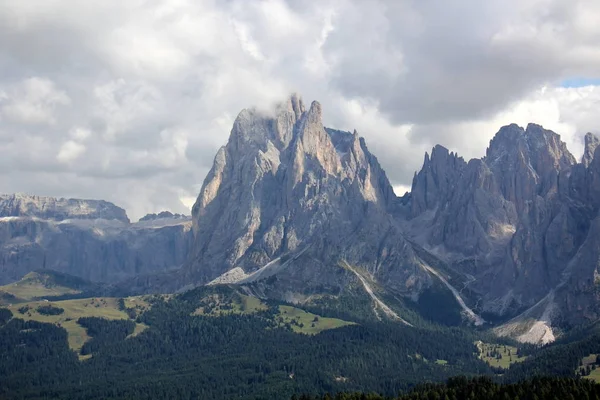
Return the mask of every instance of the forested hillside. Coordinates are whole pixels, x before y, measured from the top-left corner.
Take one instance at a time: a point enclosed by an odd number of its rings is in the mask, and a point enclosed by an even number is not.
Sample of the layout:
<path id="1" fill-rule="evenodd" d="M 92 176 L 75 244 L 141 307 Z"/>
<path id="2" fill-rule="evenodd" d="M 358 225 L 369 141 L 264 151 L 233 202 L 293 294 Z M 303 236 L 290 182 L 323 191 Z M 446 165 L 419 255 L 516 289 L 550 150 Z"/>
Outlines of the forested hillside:
<path id="1" fill-rule="evenodd" d="M 597 387 L 588 380 L 575 380 L 578 376 L 595 379 L 600 351 L 600 336 L 596 325 L 577 330 L 548 346 L 521 345 L 495 337 L 483 330 L 425 324 L 419 328 L 393 322 L 373 321 L 325 308 L 300 309 L 290 304 L 263 301 L 243 294 L 234 286 L 209 286 L 176 295 L 159 295 L 118 299 L 103 298 L 23 303 L 0 309 L 0 398 L 32 399 L 51 398 L 73 399 L 148 398 L 274 399 L 356 392 L 375 393 L 391 397 L 406 393 L 401 399 L 460 399 L 464 398 L 545 399 L 548 393 L 572 393 L 576 399 L 596 398 Z M 568 378 L 563 380 L 549 379 L 520 383 L 533 376 L 558 376 Z M 453 379 L 446 385 L 438 384 L 456 376 L 476 377 L 483 375 L 486 379 Z M 347 394 L 337 398 L 365 398 Z M 522 397 L 534 393 L 538 397 Z"/>
<path id="2" fill-rule="evenodd" d="M 372 323 L 360 321 L 349 324 L 314 314 L 297 311 L 292 307 L 273 302 L 263 306 L 238 301 L 240 295 L 225 286 L 199 289 L 169 298 L 157 296 L 150 300 L 150 307 L 137 317 L 137 323 L 148 325 L 148 329 L 136 336 L 130 336 L 136 326 L 134 321 L 82 318 L 77 321 L 91 338 L 81 349 L 81 353 L 92 357 L 82 361 L 69 349 L 66 332 L 58 326 L 20 319 L 15 314 L 0 330 L 0 381 L 0 397 L 21 398 L 108 398 L 288 398 L 293 395 L 365 390 L 394 395 L 423 381 L 438 382 L 459 374 L 491 373 L 490 367 L 476 357 L 473 332 L 454 328 L 418 329 L 392 323 Z M 304 329 L 325 321 L 330 324 L 319 333 Z"/>

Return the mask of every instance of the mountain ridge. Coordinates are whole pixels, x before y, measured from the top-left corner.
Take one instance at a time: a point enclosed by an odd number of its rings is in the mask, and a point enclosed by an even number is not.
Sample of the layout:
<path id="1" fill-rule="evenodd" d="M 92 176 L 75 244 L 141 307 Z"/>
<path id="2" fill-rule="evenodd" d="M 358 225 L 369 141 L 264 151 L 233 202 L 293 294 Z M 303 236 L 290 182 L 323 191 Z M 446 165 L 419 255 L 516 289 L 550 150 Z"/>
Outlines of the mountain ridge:
<path id="1" fill-rule="evenodd" d="M 161 240 L 179 250 L 157 268 L 131 271 L 123 286 L 138 292 L 177 291 L 204 284 L 237 283 L 256 296 L 303 303 L 339 299 L 361 289 L 364 278 L 373 290 L 374 312 L 379 299 L 402 320 L 416 305 L 441 292 L 456 299 L 454 308 L 462 312 L 465 321 L 512 321 L 518 328 L 499 330 L 513 337 L 525 337 L 534 342 L 550 336 L 553 327 L 570 327 L 597 319 L 600 299 L 595 286 L 600 248 L 598 209 L 600 205 L 600 140 L 590 133 L 586 134 L 584 154 L 578 163 L 557 134 L 531 122 L 524 128 L 512 123 L 499 129 L 482 158 L 467 160 L 438 144 L 425 155 L 422 168 L 415 173 L 410 193 L 397 197 L 382 167 L 356 131 L 351 133 L 324 127 L 322 106 L 315 100 L 307 109 L 299 95 L 292 95 L 270 115 L 251 109 L 243 109 L 236 118 L 227 144 L 219 149 L 189 218 L 163 213 L 143 218 L 136 226 L 138 230 L 176 229 L 175 236 L 167 232 Z M 155 246 L 134 245 L 129 232 L 123 248 L 136 248 L 150 259 L 156 251 Z M 157 227 L 152 224 L 159 219 L 174 221 L 171 225 Z M 538 312 L 536 306 L 547 299 L 547 308 Z M 523 329 L 543 333 L 522 335 Z"/>
<path id="2" fill-rule="evenodd" d="M 116 220 L 125 223 L 130 223 L 129 219 L 126 214 L 125 210 L 109 202 L 102 200 L 90 200 L 58 198 L 46 196 L 28 195 L 23 193 L 9 194 L 0 194 L 0 218 L 7 217 L 35 217 L 60 221 L 68 219 L 97 219 Z"/>

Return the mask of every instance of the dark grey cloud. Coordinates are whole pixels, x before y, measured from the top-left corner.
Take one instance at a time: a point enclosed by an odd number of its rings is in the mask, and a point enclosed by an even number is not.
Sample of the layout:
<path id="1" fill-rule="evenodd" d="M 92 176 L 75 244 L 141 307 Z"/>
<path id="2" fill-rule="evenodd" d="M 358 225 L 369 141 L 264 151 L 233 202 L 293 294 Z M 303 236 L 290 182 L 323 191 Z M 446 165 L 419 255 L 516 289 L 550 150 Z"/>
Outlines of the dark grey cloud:
<path id="1" fill-rule="evenodd" d="M 184 213 L 197 194 L 218 147 L 225 143 L 236 115 L 242 108 L 254 105 L 265 108 L 295 90 L 309 102 L 317 98 L 323 105 L 327 126 L 360 130 L 396 185 L 408 185 L 426 150 L 438 142 L 471 157 L 482 155 L 490 137 L 502 123 L 536 121 L 562 131 L 570 144 L 576 145 L 582 130 L 596 130 L 595 112 L 600 96 L 595 87 L 563 89 L 555 86 L 566 78 L 594 78 L 600 70 L 600 8 L 594 0 L 561 1 L 557 0 L 498 1 L 336 0 L 274 0 L 254 1 L 180 0 L 83 2 L 72 0 L 0 0 L 0 191 L 107 199 L 127 208 L 133 218 L 165 208 Z"/>
<path id="2" fill-rule="evenodd" d="M 512 101 L 516 101 L 542 85 L 557 81 L 571 74 L 582 75 L 597 74 L 600 51 L 598 29 L 594 26 L 582 26 L 581 21 L 588 13 L 598 16 L 598 7 L 591 1 L 567 2 L 561 1 L 541 1 L 507 2 L 502 0 L 449 2 L 441 0 L 404 2 L 391 0 L 376 2 L 380 7 L 373 7 L 366 12 L 360 1 L 335 17 L 342 28 L 333 32 L 326 48 L 327 57 L 337 66 L 332 82 L 335 87 L 348 96 L 368 96 L 380 101 L 380 110 L 396 123 L 439 123 L 491 117 Z M 589 53 L 586 58 L 579 57 L 580 53 Z"/>

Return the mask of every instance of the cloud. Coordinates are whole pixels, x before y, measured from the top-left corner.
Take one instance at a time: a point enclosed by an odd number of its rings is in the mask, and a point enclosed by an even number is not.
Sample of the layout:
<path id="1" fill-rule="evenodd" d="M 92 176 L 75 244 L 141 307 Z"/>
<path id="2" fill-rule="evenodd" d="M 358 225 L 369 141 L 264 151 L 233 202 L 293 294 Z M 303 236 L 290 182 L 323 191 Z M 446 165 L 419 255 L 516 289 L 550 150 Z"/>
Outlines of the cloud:
<path id="1" fill-rule="evenodd" d="M 69 163 L 77 159 L 85 152 L 86 148 L 85 146 L 79 143 L 70 140 L 64 143 L 61 147 L 59 152 L 57 156 L 57 160 L 62 163 Z"/>
<path id="2" fill-rule="evenodd" d="M 41 124 L 50 125 L 55 123 L 55 112 L 57 107 L 68 105 L 70 103 L 70 99 L 63 91 L 57 90 L 53 82 L 48 79 L 33 77 L 8 86 L 7 90 L 3 92 L 2 101 L 0 101 L 1 112 L 7 121 L 25 125 L 34 124 Z"/>
<path id="3" fill-rule="evenodd" d="M 575 153 L 580 152 L 582 134 L 599 129 L 595 114 L 600 96 L 595 82 L 600 78 L 600 7 L 595 0 L 522 0 L 456 1 L 373 0 L 368 2 L 345 0 L 259 0 L 160 0 L 149 2 L 49 0 L 0 0 L 0 186 L 7 192 L 23 191 L 44 195 L 104 198 L 127 208 L 132 219 L 163 209 L 189 213 L 190 199 L 194 199 L 219 147 L 226 142 L 235 116 L 243 108 L 255 105 L 266 109 L 293 91 L 301 93 L 307 102 L 320 100 L 328 126 L 360 131 L 398 189 L 409 185 L 414 171 L 420 167 L 424 152 L 438 142 L 468 157 L 483 155 L 490 138 L 504 123 L 536 121 L 560 132 Z"/>

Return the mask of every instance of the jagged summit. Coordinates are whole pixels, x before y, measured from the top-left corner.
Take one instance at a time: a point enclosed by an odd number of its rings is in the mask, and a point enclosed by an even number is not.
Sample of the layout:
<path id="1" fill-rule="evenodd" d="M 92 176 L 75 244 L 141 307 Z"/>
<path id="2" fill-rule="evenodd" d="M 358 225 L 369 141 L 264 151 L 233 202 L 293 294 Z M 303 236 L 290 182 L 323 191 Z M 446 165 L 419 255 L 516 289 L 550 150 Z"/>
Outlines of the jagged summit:
<path id="1" fill-rule="evenodd" d="M 578 302 L 580 308 L 590 313 L 589 304 L 596 304 L 592 298 L 578 295 L 577 300 L 564 293 L 571 293 L 578 278 L 578 291 L 590 284 L 584 284 L 583 275 L 589 279 L 596 274 L 597 262 L 580 263 L 574 260 L 590 253 L 595 254 L 598 241 L 590 227 L 590 221 L 596 220 L 600 204 L 600 157 L 595 157 L 599 141 L 591 134 L 586 135 L 584 157 L 579 165 L 559 135 L 536 124 L 528 124 L 525 129 L 514 123 L 501 128 L 491 141 L 484 158 L 465 161 L 437 145 L 430 156 L 426 155 L 422 168 L 414 177 L 410 200 L 411 220 L 409 233 L 417 243 L 430 251 L 454 270 L 464 274 L 471 290 L 484 311 L 500 315 L 507 315 L 533 306 L 550 294 L 561 293 L 561 301 L 569 303 Z M 541 310 L 539 316 L 544 315 L 544 324 L 534 326 L 540 335 L 548 333 L 548 327 L 558 323 L 557 318 L 572 321 L 582 316 L 580 312 L 560 314 L 561 305 L 547 303 L 547 312 Z M 538 334 L 523 335 L 528 341 Z M 584 264 L 588 266 L 588 272 L 581 273 Z"/>
<path id="2" fill-rule="evenodd" d="M 478 311 L 506 317 L 535 304 L 558 285 L 567 265 L 583 242 L 588 228 L 578 202 L 593 204 L 595 182 L 593 157 L 588 156 L 590 168 L 578 165 L 559 135 L 536 124 L 528 124 L 526 129 L 513 124 L 502 127 L 492 140 L 483 158 L 466 161 L 456 153 L 438 145 L 425 155 L 422 169 L 414 177 L 411 193 L 398 201 L 384 172 L 356 131 L 351 133 L 323 127 L 321 105 L 314 101 L 307 110 L 298 96 L 293 96 L 272 115 L 246 110 L 236 120 L 228 143 L 218 153 L 193 210 L 193 246 L 184 270 L 188 282 L 204 283 L 235 275 L 246 284 L 259 285 L 261 296 L 301 300 L 311 293 L 331 293 L 342 290 L 353 275 L 339 274 L 338 265 L 346 266 L 345 271 L 363 271 L 384 290 L 417 299 L 439 279 L 456 293 L 464 310 L 476 316 L 466 304 L 478 304 Z M 589 154 L 595 147 L 591 136 L 587 141 Z"/>
<path id="3" fill-rule="evenodd" d="M 587 168 L 591 163 L 594 158 L 594 154 L 597 148 L 600 143 L 600 139 L 597 136 L 590 132 L 588 132 L 584 137 L 584 150 L 581 163 Z"/>
<path id="4" fill-rule="evenodd" d="M 491 141 L 486 153 L 485 162 L 492 163 L 512 153 L 516 155 L 520 153 L 524 155 L 537 156 L 543 156 L 539 152 L 551 153 L 553 163 L 559 163 L 561 167 L 575 164 L 576 160 L 569 151 L 559 135 L 552 131 L 548 130 L 537 124 L 529 123 L 525 129 L 515 124 L 508 125 L 501 128 Z"/>
<path id="5" fill-rule="evenodd" d="M 435 208 L 440 198 L 444 197 L 453 186 L 457 178 L 462 172 L 467 165 L 463 158 L 452 152 L 440 145 L 436 145 L 431 152 L 431 156 L 426 152 L 422 169 L 414 176 L 411 191 L 412 203 L 411 212 L 413 216 L 418 215 L 426 210 Z"/>
<path id="6" fill-rule="evenodd" d="M 415 259 L 392 218 L 387 211 L 395 199 L 391 185 L 376 159 L 368 150 L 364 141 L 358 134 L 324 128 L 322 121 L 322 106 L 314 100 L 307 110 L 298 96 L 290 96 L 286 107 L 279 107 L 276 115 L 270 116 L 247 110 L 239 114 L 227 145 L 220 149 L 205 181 L 193 210 L 194 243 L 186 269 L 199 283 L 208 282 L 238 267 L 248 275 L 270 264 L 274 269 L 284 258 L 292 257 L 295 261 L 277 274 L 287 274 L 288 279 L 280 279 L 288 284 L 302 276 L 306 279 L 296 290 L 322 285 L 330 291 L 344 283 L 335 277 L 342 261 L 364 268 L 374 274 L 380 274 L 401 292 L 414 291 L 428 279 L 423 271 L 416 268 Z"/>

